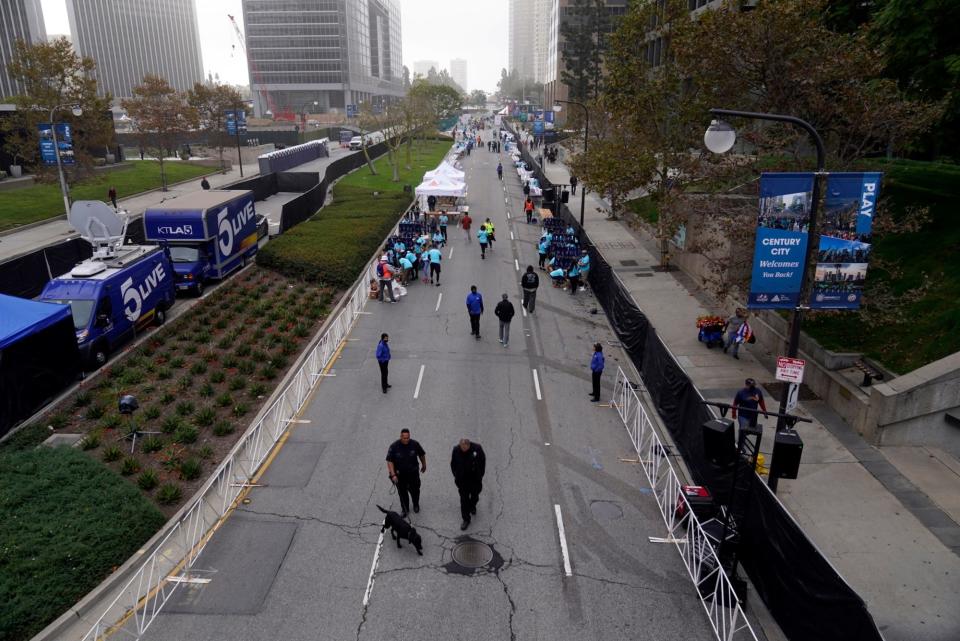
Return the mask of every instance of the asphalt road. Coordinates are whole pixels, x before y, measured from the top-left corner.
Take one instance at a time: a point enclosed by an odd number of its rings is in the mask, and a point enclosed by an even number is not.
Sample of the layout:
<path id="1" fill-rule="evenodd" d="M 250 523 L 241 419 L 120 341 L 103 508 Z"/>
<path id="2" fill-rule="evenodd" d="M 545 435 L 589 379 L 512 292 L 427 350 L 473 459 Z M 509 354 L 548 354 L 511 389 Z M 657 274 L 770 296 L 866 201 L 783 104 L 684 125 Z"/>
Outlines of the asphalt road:
<path id="1" fill-rule="evenodd" d="M 712 639 L 709 624 L 673 545 L 649 543 L 648 536 L 664 536 L 664 527 L 638 467 L 620 459 L 632 456 L 631 445 L 614 409 L 588 402 L 591 344 L 602 341 L 608 354 L 603 393 L 608 399 L 620 352 L 606 343 L 615 340 L 591 293 L 571 295 L 542 282 L 536 313 L 525 317 L 519 305 L 518 268 L 535 262 L 539 227 L 524 224 L 518 177 L 507 167 L 504 186 L 495 178 L 498 155 L 479 150 L 465 159 L 471 208 L 477 221 L 489 216 L 497 226 L 496 248 L 481 262 L 477 241 L 452 228 L 444 254 L 442 287 L 415 283 L 398 305 L 370 302 L 328 377 L 323 380 L 258 487 L 209 542 L 192 575 L 210 582 L 183 585 L 144 635 L 148 640 L 357 640 L 650 639 Z M 410 517 L 424 539 L 424 556 L 380 538 L 381 514 L 375 505 L 399 509 L 385 470 L 384 455 L 403 426 L 426 448 L 428 469 L 422 476 L 421 512 Z M 463 435 L 482 444 L 487 454 L 487 472 L 477 514 L 467 532 L 461 532 L 458 499 L 449 468 L 450 451 Z M 480 541 L 493 548 L 492 562 L 473 573 L 453 562 L 453 548 L 464 541 Z M 508 350 L 499 345 L 493 308 L 503 292 L 509 293 L 517 310 Z M 486 297 L 480 342 L 471 337 L 463 298 L 474 283 Z M 374 352 L 381 331 L 391 333 L 391 392 L 382 395 Z M 566 576 L 555 506 L 562 514 L 572 576 Z"/>

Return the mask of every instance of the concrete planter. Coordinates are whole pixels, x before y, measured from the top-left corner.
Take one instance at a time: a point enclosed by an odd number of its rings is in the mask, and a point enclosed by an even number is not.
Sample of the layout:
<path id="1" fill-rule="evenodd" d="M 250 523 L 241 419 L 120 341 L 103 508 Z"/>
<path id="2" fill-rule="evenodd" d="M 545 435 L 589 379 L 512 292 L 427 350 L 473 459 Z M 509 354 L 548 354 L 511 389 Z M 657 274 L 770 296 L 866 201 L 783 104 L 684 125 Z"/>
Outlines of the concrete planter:
<path id="1" fill-rule="evenodd" d="M 10 165 L 9 170 L 10 168 L 10 176 L 14 178 L 18 178 L 22 176 L 22 166 L 18 165 Z"/>

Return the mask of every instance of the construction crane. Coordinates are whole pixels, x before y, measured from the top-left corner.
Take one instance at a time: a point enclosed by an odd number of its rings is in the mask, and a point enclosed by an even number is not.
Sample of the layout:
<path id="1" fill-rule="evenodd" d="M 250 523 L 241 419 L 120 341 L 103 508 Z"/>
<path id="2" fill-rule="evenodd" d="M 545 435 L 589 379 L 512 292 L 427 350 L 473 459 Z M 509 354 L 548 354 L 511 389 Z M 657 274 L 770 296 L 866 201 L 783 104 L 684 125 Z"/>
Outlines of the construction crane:
<path id="1" fill-rule="evenodd" d="M 240 30 L 234 16 L 227 13 L 227 16 L 233 27 L 235 34 L 243 52 L 247 59 L 253 79 L 260 87 L 259 91 L 264 101 L 266 102 L 268 110 L 273 114 L 275 118 L 281 115 L 278 111 L 270 92 L 265 89 L 262 76 L 255 62 L 250 56 L 246 48 L 244 36 Z M 234 50 L 236 45 L 231 45 Z"/>

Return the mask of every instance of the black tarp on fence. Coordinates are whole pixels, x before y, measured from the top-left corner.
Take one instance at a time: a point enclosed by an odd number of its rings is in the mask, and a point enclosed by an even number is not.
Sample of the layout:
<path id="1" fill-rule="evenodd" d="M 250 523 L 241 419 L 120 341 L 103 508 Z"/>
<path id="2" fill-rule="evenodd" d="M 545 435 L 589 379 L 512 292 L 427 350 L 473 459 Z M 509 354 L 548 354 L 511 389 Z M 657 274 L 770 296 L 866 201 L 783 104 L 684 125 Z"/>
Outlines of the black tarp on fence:
<path id="1" fill-rule="evenodd" d="M 753 485 L 742 526 L 738 557 L 758 593 L 781 628 L 791 641 L 881 641 L 882 637 L 864 602 L 836 571 L 761 479 L 754 473 L 751 478 Z M 702 424 L 715 417 L 695 387 L 608 263 L 601 256 L 565 204 L 555 209 L 557 215 L 578 230 L 582 245 L 590 250 L 591 264 L 589 283 L 622 344 L 639 372 L 660 416 L 697 483 L 707 486 L 719 501 L 727 503 L 729 496 L 731 470 L 719 468 L 706 459 L 703 445 Z M 525 146 L 520 144 L 521 154 L 545 189 L 552 186 Z"/>

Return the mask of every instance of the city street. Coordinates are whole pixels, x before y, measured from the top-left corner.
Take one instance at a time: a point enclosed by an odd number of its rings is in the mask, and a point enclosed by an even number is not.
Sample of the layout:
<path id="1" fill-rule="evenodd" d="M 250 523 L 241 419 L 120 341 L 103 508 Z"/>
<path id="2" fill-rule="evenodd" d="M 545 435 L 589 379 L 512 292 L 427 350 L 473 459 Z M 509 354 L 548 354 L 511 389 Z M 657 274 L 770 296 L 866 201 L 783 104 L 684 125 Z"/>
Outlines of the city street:
<path id="1" fill-rule="evenodd" d="M 370 302 L 331 371 L 318 388 L 257 487 L 211 539 L 191 575 L 207 581 L 183 584 L 146 633 L 147 639 L 471 639 L 710 639 L 714 635 L 673 545 L 647 541 L 665 535 L 660 515 L 637 466 L 628 462 L 634 450 L 615 411 L 606 404 L 618 363 L 625 360 L 591 294 L 554 290 L 542 272 L 536 314 L 525 315 L 519 304 L 519 271 L 535 261 L 539 227 L 522 223 L 522 195 L 516 174 L 509 169 L 500 184 L 494 169 L 506 156 L 480 150 L 464 160 L 475 226 L 489 215 L 498 230 L 496 247 L 481 261 L 477 242 L 451 226 L 449 245 L 443 249 L 442 287 L 415 282 L 398 305 Z M 376 506 L 400 510 L 385 468 L 386 449 L 406 427 L 427 451 L 420 512 L 409 516 L 423 538 L 423 557 L 406 542 L 401 550 L 379 529 L 383 516 Z M 488 460 L 476 517 L 465 533 L 460 530 L 459 502 L 449 466 L 452 449 L 463 436 L 483 445 Z M 595 341 L 608 353 L 602 404 L 589 403 L 590 358 Z M 382 331 L 390 334 L 393 355 L 389 394 L 381 393 L 374 351 Z M 499 344 L 493 308 L 505 291 L 516 306 L 508 349 Z M 479 342 L 470 333 L 464 298 L 475 283 L 486 299 Z M 476 572 L 455 561 L 454 550 L 465 542 L 480 542 Z M 558 514 L 566 532 L 561 540 Z"/>

